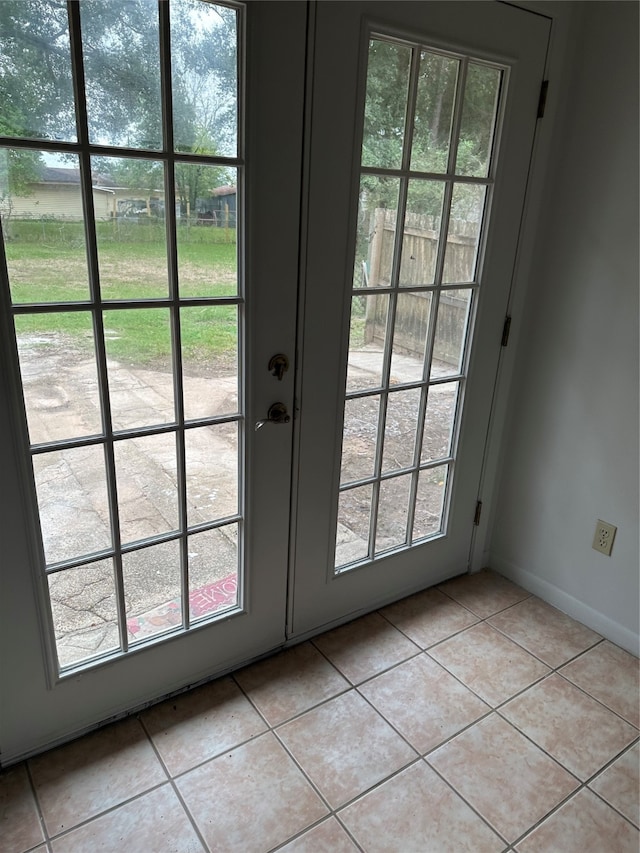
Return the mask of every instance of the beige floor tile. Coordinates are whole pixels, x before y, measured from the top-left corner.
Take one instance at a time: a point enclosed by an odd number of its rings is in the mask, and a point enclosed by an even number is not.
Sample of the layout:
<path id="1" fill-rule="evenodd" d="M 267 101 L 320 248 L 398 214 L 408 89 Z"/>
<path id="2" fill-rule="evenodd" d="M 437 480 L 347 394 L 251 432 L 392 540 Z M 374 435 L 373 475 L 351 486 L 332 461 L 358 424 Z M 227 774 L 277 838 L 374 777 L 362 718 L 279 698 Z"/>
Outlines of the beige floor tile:
<path id="1" fill-rule="evenodd" d="M 121 853 L 125 851 L 161 851 L 165 853 L 201 853 L 205 850 L 184 810 L 171 786 L 166 784 L 70 832 L 52 843 L 52 853 Z"/>
<path id="2" fill-rule="evenodd" d="M 431 649 L 428 653 L 483 699 L 494 706 L 499 705 L 550 672 L 549 668 L 513 642 L 485 623 L 472 627 Z"/>
<path id="3" fill-rule="evenodd" d="M 533 596 L 490 618 L 489 623 L 501 631 L 551 667 L 556 668 L 597 643 L 602 639 L 600 635 L 551 606 Z"/>
<path id="4" fill-rule="evenodd" d="M 334 808 L 357 796 L 415 759 L 416 753 L 360 695 L 352 691 L 334 699 L 279 728 L 277 733 L 303 769 Z"/>
<path id="5" fill-rule="evenodd" d="M 328 632 L 314 639 L 314 645 L 354 684 L 359 683 L 421 652 L 419 648 L 378 613 L 373 613 Z"/>
<path id="6" fill-rule="evenodd" d="M 503 837 L 512 842 L 563 800 L 578 786 L 577 780 L 499 716 L 493 713 L 429 755 L 427 759 L 449 782 Z"/>
<path id="7" fill-rule="evenodd" d="M 218 754 L 227 751 L 254 736 L 267 730 L 266 724 L 234 681 L 229 678 L 223 678 L 155 706 L 142 714 L 143 722 L 171 775 L 175 776 Z"/>
<path id="8" fill-rule="evenodd" d="M 164 782 L 167 777 L 139 721 L 133 717 L 105 728 L 30 760 L 32 776 L 48 832 L 53 836 Z"/>
<path id="9" fill-rule="evenodd" d="M 477 617 L 436 589 L 429 589 L 388 606 L 379 612 L 388 620 L 422 648 L 426 648 L 447 638 L 478 621 Z"/>
<path id="10" fill-rule="evenodd" d="M 479 572 L 460 576 L 440 585 L 440 589 L 481 618 L 487 618 L 529 597 L 530 593 L 495 572 L 486 569 Z"/>
<path id="11" fill-rule="evenodd" d="M 604 641 L 561 669 L 562 675 L 636 726 L 640 726 L 639 685 L 639 662 L 637 658 L 609 642 Z"/>
<path id="12" fill-rule="evenodd" d="M 45 839 L 25 765 L 21 764 L 0 773 L 0 850 L 12 851 L 12 853 L 23 853 Z"/>
<path id="13" fill-rule="evenodd" d="M 395 728 L 423 755 L 489 711 L 489 707 L 428 656 L 424 654 L 394 668 L 361 686 L 360 691 Z"/>
<path id="14" fill-rule="evenodd" d="M 177 787 L 211 851 L 248 851 L 262 853 L 287 840 L 328 813 L 326 807 L 273 734 L 269 732 L 226 754 L 218 757 L 177 779 Z"/>
<path id="15" fill-rule="evenodd" d="M 338 821 L 333 817 L 324 821 L 298 838 L 279 849 L 279 853 L 357 853 L 357 848 Z"/>
<path id="16" fill-rule="evenodd" d="M 369 853 L 387 853 L 391 851 L 444 853 L 449 850 L 458 853 L 486 853 L 504 850 L 505 844 L 434 771 L 421 761 L 400 773 L 340 812 L 340 817 L 358 842 Z"/>
<path id="17" fill-rule="evenodd" d="M 271 725 L 276 725 L 349 688 L 349 684 L 311 643 L 304 643 L 238 671 L 234 676 L 236 680 Z"/>
<path id="18" fill-rule="evenodd" d="M 550 851 L 560 851 L 564 853 L 619 853 L 637 853 L 640 848 L 640 835 L 635 828 L 587 789 L 583 789 L 516 846 L 518 853 L 550 853 Z"/>
<path id="19" fill-rule="evenodd" d="M 590 783 L 590 787 L 637 826 L 640 827 L 640 744 L 636 743 L 633 747 L 626 752 Z"/>
<path id="20" fill-rule="evenodd" d="M 500 711 L 508 720 L 569 770 L 584 781 L 593 775 L 637 738 L 637 730 L 557 674 L 553 674 L 504 706 Z"/>

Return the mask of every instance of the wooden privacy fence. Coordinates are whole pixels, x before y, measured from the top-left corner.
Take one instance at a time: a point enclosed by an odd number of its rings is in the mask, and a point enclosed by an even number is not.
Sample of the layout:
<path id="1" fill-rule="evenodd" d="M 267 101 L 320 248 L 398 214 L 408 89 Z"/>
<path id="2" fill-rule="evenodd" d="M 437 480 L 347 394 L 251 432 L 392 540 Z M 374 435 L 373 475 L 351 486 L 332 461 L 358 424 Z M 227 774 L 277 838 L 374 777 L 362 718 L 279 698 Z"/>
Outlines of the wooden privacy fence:
<path id="1" fill-rule="evenodd" d="M 399 279 L 401 287 L 432 284 L 434 279 L 440 222 L 436 217 L 406 212 Z M 431 292 L 400 293 L 395 325 L 394 350 L 422 357 L 424 349 L 432 299 Z M 465 331 L 469 292 L 442 291 L 438 313 L 438 325 L 433 358 L 452 364 L 458 364 Z M 396 225 L 396 211 L 379 208 L 372 213 L 368 257 L 364 274 L 369 287 L 390 286 Z M 479 223 L 451 219 L 443 272 L 443 283 L 473 282 Z M 387 297 L 368 298 L 365 319 L 364 343 L 383 345 L 386 329 Z"/>

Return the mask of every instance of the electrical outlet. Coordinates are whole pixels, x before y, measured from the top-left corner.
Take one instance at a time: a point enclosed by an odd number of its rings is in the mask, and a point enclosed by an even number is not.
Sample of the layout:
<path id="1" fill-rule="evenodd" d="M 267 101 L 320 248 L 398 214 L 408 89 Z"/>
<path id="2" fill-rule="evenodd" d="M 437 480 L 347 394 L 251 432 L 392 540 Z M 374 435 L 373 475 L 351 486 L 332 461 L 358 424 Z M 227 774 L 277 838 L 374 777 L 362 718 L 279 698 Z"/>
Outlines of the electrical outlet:
<path id="1" fill-rule="evenodd" d="M 596 526 L 595 533 L 592 545 L 593 549 L 597 550 L 607 556 L 611 556 L 611 551 L 617 528 L 615 525 L 606 522 L 598 519 Z"/>

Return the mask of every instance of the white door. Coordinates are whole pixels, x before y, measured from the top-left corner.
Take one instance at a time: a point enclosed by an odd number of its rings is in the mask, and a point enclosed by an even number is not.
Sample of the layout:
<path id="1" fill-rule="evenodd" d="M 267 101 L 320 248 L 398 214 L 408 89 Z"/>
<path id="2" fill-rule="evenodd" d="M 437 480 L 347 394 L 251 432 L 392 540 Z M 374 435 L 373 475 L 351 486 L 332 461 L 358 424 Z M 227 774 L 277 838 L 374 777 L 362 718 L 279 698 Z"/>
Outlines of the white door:
<path id="1" fill-rule="evenodd" d="M 294 352 L 306 16 L 305 4 L 225 4 L 186 0 L 101 0 L 67 4 L 58 0 L 33 0 L 4 9 L 0 37 L 9 61 L 3 66 L 0 180 L 3 237 L 1 450 L 2 492 L 2 754 L 5 761 L 284 644 L 292 429 L 288 423 L 253 430 L 274 402 L 293 405 L 293 368 L 278 379 L 268 368 L 271 355 Z M 283 33 L 290 34 L 289 50 L 282 51 Z"/>
<path id="2" fill-rule="evenodd" d="M 0 192 L 8 274 L 2 290 L 2 469 L 2 649 L 2 747 L 6 762 L 125 710 L 234 666 L 293 639 L 466 569 L 501 331 L 514 261 L 547 36 L 546 19 L 494 3 L 210 3 L 205 0 L 130 0 L 68 4 L 50 0 L 33 0 L 20 6 L 34 20 L 53 15 L 48 52 L 29 51 L 4 28 L 5 47 L 27 57 L 35 80 L 47 82 L 60 61 L 68 64 L 51 86 L 31 85 L 0 127 Z M 133 80 L 134 96 L 113 99 L 119 79 Z M 140 35 L 155 26 L 155 54 Z M 289 369 L 278 375 L 277 353 L 289 357 Z"/>
<path id="3" fill-rule="evenodd" d="M 549 20 L 500 3 L 319 3 L 316 15 L 308 187 L 309 206 L 302 328 L 303 351 L 298 393 L 300 410 L 292 601 L 289 615 L 291 636 L 300 636 L 468 570 L 483 455 L 520 226 L 548 36 Z"/>

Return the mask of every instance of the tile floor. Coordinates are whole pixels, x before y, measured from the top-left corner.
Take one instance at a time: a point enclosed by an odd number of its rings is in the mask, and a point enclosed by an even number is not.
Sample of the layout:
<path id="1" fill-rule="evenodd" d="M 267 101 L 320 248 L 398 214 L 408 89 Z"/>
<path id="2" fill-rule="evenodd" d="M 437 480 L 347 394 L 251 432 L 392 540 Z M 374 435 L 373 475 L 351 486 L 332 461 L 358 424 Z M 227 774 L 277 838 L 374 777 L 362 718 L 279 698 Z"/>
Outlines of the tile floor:
<path id="1" fill-rule="evenodd" d="M 423 592 L 252 666 L 4 771 L 0 776 L 0 849 L 5 853 L 81 853 L 97 851 L 237 851 L 257 853 L 278 849 L 290 853 L 496 851 L 559 853 L 638 853 L 640 845 L 638 660 L 498 575 L 487 571 Z"/>

